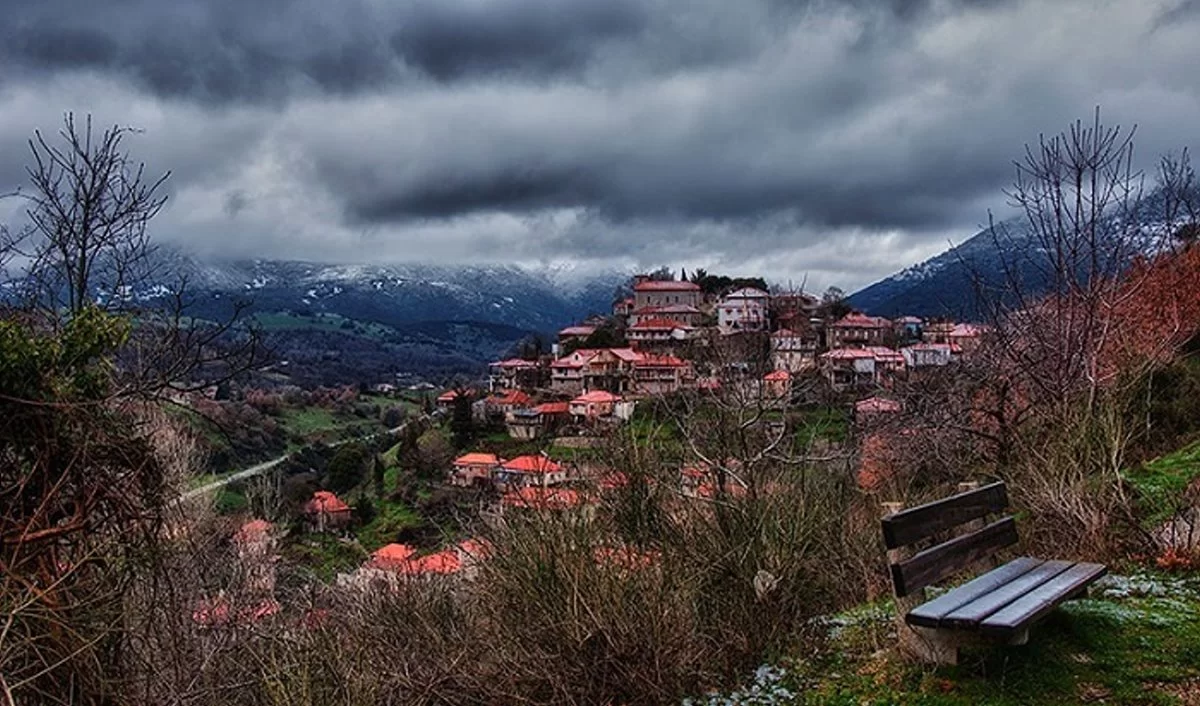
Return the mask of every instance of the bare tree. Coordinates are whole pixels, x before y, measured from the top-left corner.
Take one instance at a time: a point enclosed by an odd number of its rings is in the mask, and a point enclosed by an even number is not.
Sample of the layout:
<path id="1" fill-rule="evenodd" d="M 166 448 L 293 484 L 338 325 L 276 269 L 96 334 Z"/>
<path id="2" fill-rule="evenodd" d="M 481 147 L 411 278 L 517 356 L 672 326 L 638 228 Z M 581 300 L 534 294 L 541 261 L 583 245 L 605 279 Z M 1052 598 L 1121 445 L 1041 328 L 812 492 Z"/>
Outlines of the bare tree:
<path id="1" fill-rule="evenodd" d="M 185 276 L 164 271 L 147 227 L 168 202 L 164 186 L 171 173 L 148 177 L 145 164 L 134 160 L 125 149 L 124 138 L 137 130 L 116 125 L 98 133 L 89 114 L 82 126 L 68 112 L 56 143 L 37 131 L 29 143 L 33 163 L 27 168 L 31 189 L 17 193 L 27 201 L 28 228 L 11 235 L 6 229 L 0 242 L 0 265 L 17 255 L 25 261 L 24 274 L 17 281 L 23 286 L 28 310 L 40 312 L 42 322 L 63 323 L 88 307 L 137 316 L 138 323 L 119 355 L 122 378 L 114 393 L 119 396 L 170 398 L 175 393 L 224 382 L 261 364 L 266 356 L 259 337 L 242 318 L 247 302 L 233 302 L 230 315 L 220 322 L 198 321 L 187 314 L 192 302 Z"/>
<path id="2" fill-rule="evenodd" d="M 151 571 L 162 540 L 171 482 L 188 471 L 175 463 L 191 446 L 183 439 L 164 434 L 158 404 L 172 389 L 231 377 L 253 366 L 261 349 L 253 333 L 237 329 L 234 320 L 216 326 L 186 318 L 182 284 L 165 306 L 137 310 L 132 288 L 151 281 L 154 251 L 146 227 L 166 202 L 161 190 L 166 175 L 150 181 L 123 150 L 122 139 L 131 130 L 115 127 L 95 137 L 89 120 L 81 129 L 68 114 L 57 146 L 37 134 L 32 142 L 31 192 L 18 194 L 28 202 L 29 228 L 3 235 L 0 257 L 23 261 L 27 300 L 0 315 L 0 484 L 0 597 L 6 628 L 0 632 L 0 668 L 11 694 L 41 702 L 99 702 L 114 672 L 102 658 L 127 645 L 120 609 L 124 594 L 137 578 Z"/>
<path id="3" fill-rule="evenodd" d="M 1161 188 L 1163 225 L 1177 244 L 1189 247 L 1200 239 L 1200 184 L 1197 184 L 1195 172 L 1191 165 L 1189 152 L 1186 148 L 1177 154 L 1165 154 L 1159 160 L 1158 179 Z"/>
<path id="4" fill-rule="evenodd" d="M 30 280 L 41 303 L 54 308 L 65 307 L 68 314 L 76 314 L 86 305 L 98 303 L 94 290 L 101 287 L 106 294 L 103 301 L 107 308 L 123 308 L 128 300 L 130 286 L 145 277 L 153 250 L 146 226 L 161 210 L 168 199 L 162 188 L 170 173 L 153 178 L 145 176 L 145 164 L 133 162 L 121 144 L 131 128 L 115 126 L 95 135 L 90 114 L 81 128 L 69 112 L 60 131 L 61 145 L 49 143 L 39 130 L 29 142 L 34 164 L 26 168 L 33 188 L 25 197 L 29 200 L 27 215 L 32 226 L 33 246 Z"/>

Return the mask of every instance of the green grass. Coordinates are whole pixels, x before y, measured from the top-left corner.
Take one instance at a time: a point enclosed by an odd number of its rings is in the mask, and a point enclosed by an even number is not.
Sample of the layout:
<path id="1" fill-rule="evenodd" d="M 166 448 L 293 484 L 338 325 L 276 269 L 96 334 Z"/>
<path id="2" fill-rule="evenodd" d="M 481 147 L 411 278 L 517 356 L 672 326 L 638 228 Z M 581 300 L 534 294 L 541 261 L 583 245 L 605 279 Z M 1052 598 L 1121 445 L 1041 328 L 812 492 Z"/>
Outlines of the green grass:
<path id="1" fill-rule="evenodd" d="M 841 623 L 823 657 L 794 663 L 789 670 L 789 687 L 796 695 L 794 699 L 777 703 L 870 706 L 905 704 L 936 706 L 965 706 L 979 704 L 1002 706 L 1101 703 L 1126 704 L 1193 704 L 1200 695 L 1200 579 L 1148 575 L 1130 579 L 1118 579 L 1095 591 L 1096 598 L 1070 602 L 1035 627 L 1027 646 L 967 649 L 958 667 L 932 668 L 903 663 L 895 654 L 889 606 L 883 603 L 839 618 Z M 1190 694 L 1191 701 L 1181 700 L 1180 694 Z"/>
<path id="2" fill-rule="evenodd" d="M 1200 475 L 1200 442 L 1196 442 L 1170 454 L 1159 457 L 1125 473 L 1126 480 L 1137 491 L 1143 517 L 1147 526 L 1156 526 L 1174 514 L 1179 508 L 1186 490 Z"/>
<path id="3" fill-rule="evenodd" d="M 351 542 L 340 540 L 330 535 L 309 534 L 298 540 L 285 545 L 284 555 L 291 563 L 310 567 L 319 579 L 325 582 L 332 582 L 338 573 L 348 573 L 357 568 L 369 556 L 362 549 Z"/>
<path id="4" fill-rule="evenodd" d="M 381 500 L 376 503 L 377 514 L 371 522 L 358 529 L 356 533 L 359 542 L 366 551 L 371 552 L 394 541 L 397 533 L 407 528 L 417 526 L 422 523 L 422 518 L 413 509 L 402 503 L 388 500 Z"/>
<path id="5" fill-rule="evenodd" d="M 265 331 L 296 330 L 319 330 L 337 332 L 375 339 L 383 339 L 396 334 L 395 329 L 378 323 L 353 320 L 332 313 L 317 313 L 310 317 L 302 316 L 284 311 L 277 312 L 262 312 L 254 315 L 254 321 Z"/>
<path id="6" fill-rule="evenodd" d="M 849 419 L 845 410 L 836 408 L 817 408 L 799 412 L 794 422 L 797 428 L 796 442 L 799 447 L 804 448 L 811 446 L 813 442 L 819 439 L 833 443 L 845 443 L 849 429 Z"/>
<path id="7" fill-rule="evenodd" d="M 214 500 L 214 506 L 218 514 L 227 515 L 243 512 L 249 508 L 249 503 L 247 498 L 242 492 L 227 485 L 220 488 Z"/>
<path id="8" fill-rule="evenodd" d="M 383 431 L 382 427 L 376 420 L 366 419 L 351 415 L 338 415 L 328 409 L 313 406 L 301 408 L 287 408 L 282 411 L 279 418 L 280 425 L 287 431 L 290 438 L 289 452 L 301 446 L 318 441 L 326 443 L 351 436 L 361 436 L 377 431 Z"/>
<path id="9" fill-rule="evenodd" d="M 303 408 L 286 408 L 281 414 L 281 423 L 290 433 L 305 436 L 324 431 L 335 429 L 346 424 L 338 420 L 330 410 L 319 407 L 305 407 Z"/>

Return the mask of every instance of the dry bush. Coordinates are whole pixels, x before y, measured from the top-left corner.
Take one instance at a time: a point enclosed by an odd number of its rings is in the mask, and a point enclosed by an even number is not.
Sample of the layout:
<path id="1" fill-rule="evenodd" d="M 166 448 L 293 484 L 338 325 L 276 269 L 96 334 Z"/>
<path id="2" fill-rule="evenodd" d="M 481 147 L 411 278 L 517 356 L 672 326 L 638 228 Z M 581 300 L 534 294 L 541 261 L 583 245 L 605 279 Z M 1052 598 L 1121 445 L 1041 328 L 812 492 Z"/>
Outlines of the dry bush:
<path id="1" fill-rule="evenodd" d="M 812 650 L 819 639 L 811 619 L 865 596 L 867 564 L 878 563 L 877 526 L 846 474 L 796 473 L 786 467 L 760 477 L 770 493 L 721 493 L 709 498 L 684 497 L 679 491 L 677 465 L 664 463 L 651 451 L 636 451 L 624 470 L 630 482 L 606 493 L 583 491 L 592 503 L 574 511 L 507 511 L 502 523 L 486 534 L 493 550 L 471 581 L 452 576 L 402 582 L 392 591 L 322 588 L 281 576 L 279 598 L 287 610 L 262 622 L 200 630 L 190 619 L 195 602 L 218 591 L 236 600 L 240 578 L 226 539 L 231 529 L 204 515 L 164 551 L 159 573 L 138 586 L 128 598 L 135 647 L 125 657 L 125 703 L 332 704 L 524 703 L 533 704 L 654 704 L 674 701 L 705 688 L 725 685 L 772 656 Z"/>

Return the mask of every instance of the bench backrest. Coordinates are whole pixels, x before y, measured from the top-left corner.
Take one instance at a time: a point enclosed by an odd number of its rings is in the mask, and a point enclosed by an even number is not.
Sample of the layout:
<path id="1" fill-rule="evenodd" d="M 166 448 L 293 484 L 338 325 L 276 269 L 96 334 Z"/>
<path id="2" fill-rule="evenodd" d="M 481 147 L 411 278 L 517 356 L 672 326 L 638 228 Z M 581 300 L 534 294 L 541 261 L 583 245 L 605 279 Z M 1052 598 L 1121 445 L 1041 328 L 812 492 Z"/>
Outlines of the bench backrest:
<path id="1" fill-rule="evenodd" d="M 974 531 L 924 549 L 909 558 L 890 565 L 895 595 L 903 597 L 942 579 L 1019 541 L 1014 519 L 1007 515 Z M 1009 504 L 1004 483 L 999 482 L 886 516 L 881 521 L 885 543 L 889 550 L 915 544 L 963 524 L 1003 512 Z"/>

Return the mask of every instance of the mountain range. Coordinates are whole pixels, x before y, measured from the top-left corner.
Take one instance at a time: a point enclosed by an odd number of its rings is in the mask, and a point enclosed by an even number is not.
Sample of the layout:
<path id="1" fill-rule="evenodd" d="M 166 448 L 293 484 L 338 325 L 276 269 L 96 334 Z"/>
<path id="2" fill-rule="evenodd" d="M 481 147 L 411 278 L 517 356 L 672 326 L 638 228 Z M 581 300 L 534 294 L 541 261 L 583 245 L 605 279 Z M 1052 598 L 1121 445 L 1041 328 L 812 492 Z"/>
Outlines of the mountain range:
<path id="1" fill-rule="evenodd" d="M 846 301 L 856 309 L 875 315 L 891 317 L 910 314 L 925 317 L 943 316 L 964 321 L 978 320 L 982 313 L 977 293 L 981 288 L 998 292 L 1004 290 L 1008 279 L 1013 276 L 1023 284 L 1028 294 L 1036 294 L 1048 288 L 1045 267 L 1049 261 L 1038 239 L 1034 238 L 1024 217 L 1015 217 L 997 223 L 995 236 L 990 228 L 983 229 L 961 243 L 932 258 L 904 269 L 849 296 Z M 1131 231 L 1123 227 L 1117 214 L 1105 216 L 1100 232 L 1117 233 L 1124 237 L 1132 233 L 1132 241 L 1117 252 L 1153 256 L 1169 244 L 1165 199 L 1161 189 L 1146 194 L 1133 221 L 1139 225 Z"/>
<path id="2" fill-rule="evenodd" d="M 412 264 L 352 265 L 270 260 L 216 261 L 198 258 L 174 249 L 159 248 L 153 268 L 157 275 L 120 296 L 149 304 L 175 290 L 180 279 L 187 280 L 187 314 L 202 319 L 222 320 L 238 301 L 248 306 L 242 315 L 255 318 L 279 358 L 288 362 L 289 375 L 304 385 L 354 381 L 384 382 L 396 375 L 436 379 L 461 373 L 478 374 L 486 363 L 510 352 L 522 340 L 537 334 L 548 344 L 557 330 L 593 314 L 610 312 L 614 292 L 629 276 L 618 271 L 582 274 L 563 267 L 457 266 Z M 101 290 L 101 298 L 115 295 Z"/>

